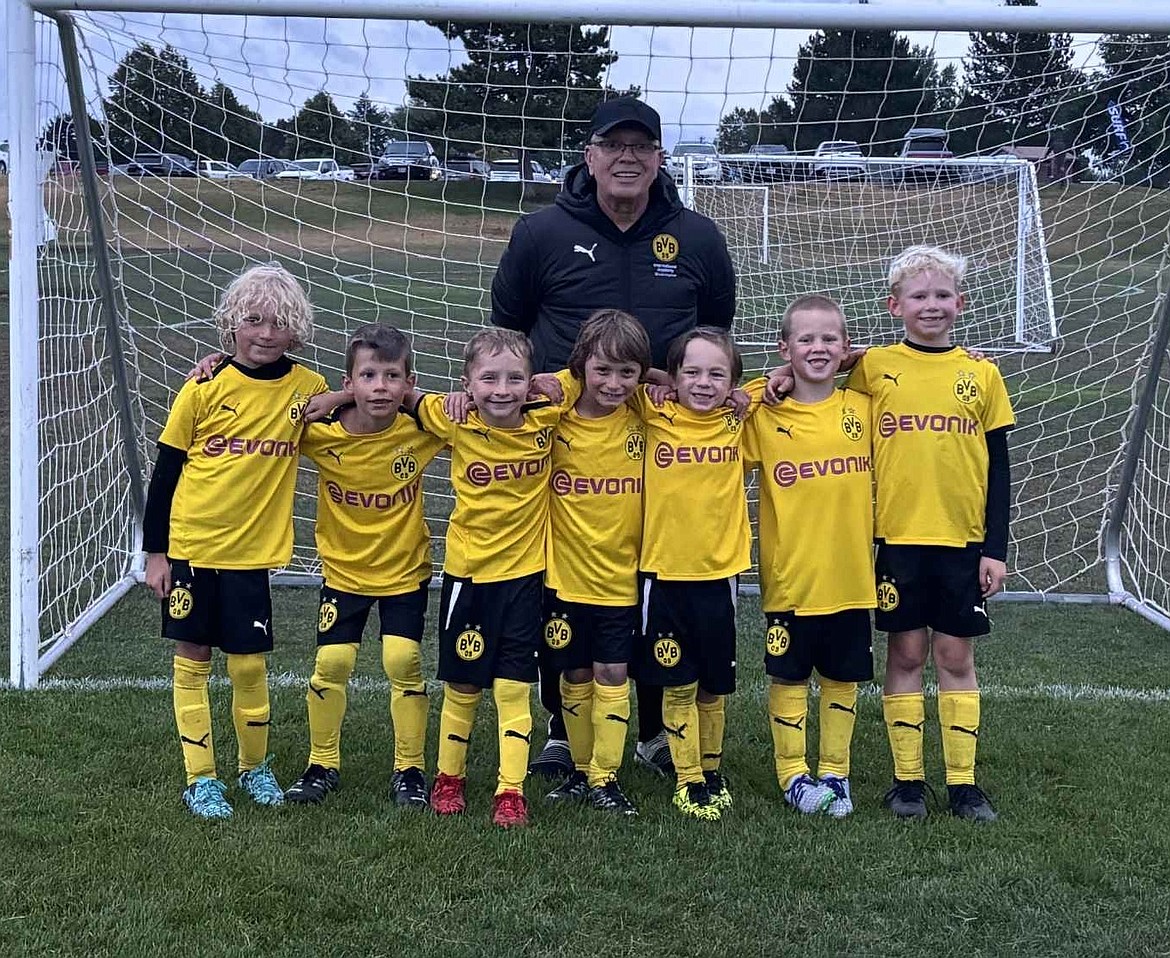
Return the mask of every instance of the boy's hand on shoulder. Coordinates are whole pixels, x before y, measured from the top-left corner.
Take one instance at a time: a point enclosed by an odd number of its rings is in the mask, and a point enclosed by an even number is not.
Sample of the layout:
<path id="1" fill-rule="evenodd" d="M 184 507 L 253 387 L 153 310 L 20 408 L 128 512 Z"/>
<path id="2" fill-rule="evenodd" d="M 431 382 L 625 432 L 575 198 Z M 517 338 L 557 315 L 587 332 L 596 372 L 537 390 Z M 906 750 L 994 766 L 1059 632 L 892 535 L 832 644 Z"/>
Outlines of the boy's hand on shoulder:
<path id="1" fill-rule="evenodd" d="M 168 557 L 163 553 L 149 553 L 147 558 L 144 583 L 154 594 L 158 599 L 166 599 L 171 591 L 171 572 Z"/>
<path id="2" fill-rule="evenodd" d="M 983 555 L 980 560 L 979 567 L 979 581 L 982 597 L 988 598 L 1000 592 L 1003 588 L 1007 573 L 1005 561 Z"/>
<path id="3" fill-rule="evenodd" d="M 316 422 L 325 420 L 337 407 L 352 400 L 352 394 L 345 391 L 335 391 L 331 392 L 320 393 L 311 397 L 306 404 L 303 418 L 306 423 Z"/>
<path id="4" fill-rule="evenodd" d="M 677 398 L 677 393 L 673 385 L 657 384 L 647 384 L 646 389 L 647 397 L 656 408 L 660 408 L 668 401 L 675 401 Z"/>
<path id="5" fill-rule="evenodd" d="M 852 370 L 865 355 L 869 347 L 853 347 L 848 351 L 839 368 L 839 372 L 846 372 Z"/>
<path id="6" fill-rule="evenodd" d="M 197 361 L 195 367 L 189 371 L 184 380 L 194 379 L 200 382 L 208 380 L 213 376 L 215 370 L 223 360 L 228 357 L 226 353 L 216 352 L 208 355 Z"/>
<path id="7" fill-rule="evenodd" d="M 466 424 L 469 415 L 476 407 L 469 394 L 462 390 L 449 392 L 444 398 L 443 405 L 445 414 L 451 422 L 459 424 Z"/>
<path id="8" fill-rule="evenodd" d="M 561 383 L 555 374 L 549 373 L 539 373 L 531 376 L 528 395 L 529 400 L 534 400 L 545 398 L 558 405 L 564 402 L 564 393 Z"/>
<path id="9" fill-rule="evenodd" d="M 964 346 L 960 347 L 969 358 L 978 362 L 988 362 L 993 365 L 997 365 L 991 357 L 981 350 Z"/>
<path id="10" fill-rule="evenodd" d="M 745 420 L 752 410 L 752 402 L 751 397 L 744 389 L 736 387 L 731 393 L 728 399 L 725 401 L 725 405 L 731 408 L 740 420 Z"/>
<path id="11" fill-rule="evenodd" d="M 766 405 L 774 405 L 780 402 L 794 388 L 795 382 L 791 369 L 791 365 L 786 363 L 770 371 L 767 375 L 767 382 L 765 386 L 763 400 Z"/>

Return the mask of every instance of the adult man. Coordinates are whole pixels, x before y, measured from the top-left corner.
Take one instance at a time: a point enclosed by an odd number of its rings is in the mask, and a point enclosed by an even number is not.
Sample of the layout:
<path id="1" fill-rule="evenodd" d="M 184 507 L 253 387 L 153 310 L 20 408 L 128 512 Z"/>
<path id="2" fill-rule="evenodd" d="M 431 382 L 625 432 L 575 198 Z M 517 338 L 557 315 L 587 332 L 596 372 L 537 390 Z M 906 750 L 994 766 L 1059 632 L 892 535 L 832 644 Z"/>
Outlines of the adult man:
<path id="1" fill-rule="evenodd" d="M 730 329 L 735 309 L 735 276 L 723 236 L 712 220 L 684 207 L 671 178 L 662 170 L 661 123 L 657 111 L 632 96 L 600 103 L 592 118 L 584 163 L 572 168 L 553 205 L 518 220 L 493 280 L 491 323 L 527 333 L 533 342 L 535 371 L 554 371 L 565 367 L 580 326 L 596 308 L 619 308 L 634 315 L 648 332 L 654 366 L 663 369 L 670 340 L 700 323 Z M 557 675 L 541 671 L 541 701 L 550 712 L 549 741 L 529 771 L 557 778 L 573 771 L 562 717 Z M 661 690 L 638 684 L 639 730 L 636 759 L 668 775 L 672 770 L 661 722 Z"/>

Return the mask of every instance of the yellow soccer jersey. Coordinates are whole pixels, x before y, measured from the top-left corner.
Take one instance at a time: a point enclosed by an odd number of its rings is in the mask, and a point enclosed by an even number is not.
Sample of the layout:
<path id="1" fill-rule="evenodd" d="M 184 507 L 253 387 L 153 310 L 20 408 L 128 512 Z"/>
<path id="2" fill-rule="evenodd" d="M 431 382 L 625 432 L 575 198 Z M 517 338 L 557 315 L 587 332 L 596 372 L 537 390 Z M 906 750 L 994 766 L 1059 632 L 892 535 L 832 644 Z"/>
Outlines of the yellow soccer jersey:
<path id="1" fill-rule="evenodd" d="M 211 380 L 186 382 L 177 394 L 159 442 L 186 452 L 187 457 L 171 505 L 169 555 L 203 568 L 248 569 L 280 567 L 290 560 L 293 548 L 292 505 L 304 406 L 310 397 L 327 389 L 323 376 L 290 360 L 280 362 L 284 373 L 273 378 L 261 378 L 279 364 L 260 370 L 261 376 L 230 362 L 220 366 Z"/>
<path id="2" fill-rule="evenodd" d="M 547 545 L 546 584 L 566 600 L 605 606 L 630 606 L 638 603 L 637 575 L 642 529 L 642 496 L 645 432 L 640 415 L 626 405 L 608 415 L 597 419 L 583 418 L 570 409 L 563 417 L 553 436 L 549 535 Z"/>
<path id="3" fill-rule="evenodd" d="M 744 483 L 744 464 L 741 450 L 742 422 L 729 408 L 706 413 L 693 412 L 673 401 L 658 409 L 651 403 L 644 387 L 640 387 L 631 402 L 645 423 L 646 445 L 644 516 L 640 568 L 665 580 L 713 580 L 739 574 L 750 567 L 751 536 Z M 755 404 L 762 390 L 750 391 Z"/>
<path id="4" fill-rule="evenodd" d="M 421 398 L 415 413 L 421 428 L 443 440 L 451 449 L 451 479 L 456 502 L 448 524 L 444 570 L 450 575 L 486 582 L 508 580 L 544 571 L 551 447 L 554 428 L 567 406 L 542 402 L 526 406 L 521 426 L 512 429 L 489 426 L 474 412 L 465 424 L 455 424 L 445 415 L 442 395 L 428 395 Z"/>
<path id="5" fill-rule="evenodd" d="M 407 415 L 398 415 L 388 428 L 373 434 L 350 434 L 335 415 L 329 422 L 309 424 L 302 439 L 301 452 L 315 463 L 319 472 L 316 541 L 323 565 L 325 585 L 342 591 L 365 596 L 393 596 L 413 591 L 432 574 L 428 530 L 424 516 L 421 480 L 424 468 L 444 446 L 443 440 L 419 430 L 415 421 Z"/>
<path id="6" fill-rule="evenodd" d="M 874 434 L 874 463 L 877 493 L 876 536 L 894 544 L 921 544 L 959 547 L 984 541 L 988 472 L 986 432 L 1015 424 L 1003 377 L 993 363 L 974 361 L 958 346 L 944 352 L 926 352 L 903 343 L 869 350 L 850 374 L 847 385 L 871 396 Z"/>
<path id="7" fill-rule="evenodd" d="M 763 608 L 768 611 L 794 611 L 800 615 L 823 615 L 850 609 L 873 608 L 876 604 L 873 564 L 873 493 L 872 440 L 869 397 L 845 388 L 819 403 L 804 404 L 787 399 L 775 406 L 762 406 L 744 424 L 744 453 L 748 462 L 760 465 L 759 563 Z"/>

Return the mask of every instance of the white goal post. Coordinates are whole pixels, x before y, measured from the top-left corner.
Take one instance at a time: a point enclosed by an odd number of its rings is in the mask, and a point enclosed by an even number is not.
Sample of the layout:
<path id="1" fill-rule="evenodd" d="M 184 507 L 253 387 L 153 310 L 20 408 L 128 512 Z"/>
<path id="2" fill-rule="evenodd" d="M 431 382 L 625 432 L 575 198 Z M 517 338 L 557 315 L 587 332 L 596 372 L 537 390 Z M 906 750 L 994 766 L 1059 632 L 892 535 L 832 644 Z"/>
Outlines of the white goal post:
<path id="1" fill-rule="evenodd" d="M 969 306 L 956 335 L 995 354 L 1015 405 L 1010 599 L 1121 603 L 1170 629 L 1170 310 L 1166 309 L 1170 234 L 1170 94 L 1159 81 L 1169 52 L 1170 9 L 1137 0 L 1095 5 L 1049 0 L 1036 7 L 893 0 L 664 5 L 602 0 L 576 10 L 554 0 L 349 0 L 6 0 L 10 175 L 0 178 L 9 211 L 10 682 L 28 688 L 141 577 L 140 522 L 149 466 L 167 410 L 193 361 L 217 345 L 210 319 L 218 292 L 244 264 L 279 259 L 306 285 L 317 309 L 318 335 L 303 357 L 338 385 L 346 336 L 365 322 L 389 322 L 412 334 L 421 386 L 445 390 L 457 379 L 462 343 L 489 318 L 491 277 L 517 216 L 553 201 L 559 186 L 540 175 L 579 160 L 587 118 L 598 100 L 634 89 L 663 116 L 664 145 L 715 143 L 724 176 L 700 176 L 684 161 L 679 192 L 722 227 L 738 272 L 737 335 L 752 373 L 771 365 L 782 306 L 798 292 L 827 292 L 845 303 L 856 341 L 887 343 L 898 334 L 885 309 L 884 265 L 903 246 L 934 241 L 969 257 Z M 313 475 L 298 477 L 295 557 L 281 581 L 313 582 Z M 452 499 L 440 462 L 423 484 L 437 560 Z M 942 128 L 957 159 L 901 159 L 902 139 L 914 128 Z M 426 140 L 421 165 L 392 163 L 388 142 Z M 531 181 L 506 183 L 490 163 L 510 159 Z M 356 171 L 317 175 L 293 162 L 311 158 Z M 860 158 L 843 161 L 820 143 L 857 141 Z M 228 176 L 249 159 L 255 176 Z M 46 150 L 57 160 L 43 177 Z"/>

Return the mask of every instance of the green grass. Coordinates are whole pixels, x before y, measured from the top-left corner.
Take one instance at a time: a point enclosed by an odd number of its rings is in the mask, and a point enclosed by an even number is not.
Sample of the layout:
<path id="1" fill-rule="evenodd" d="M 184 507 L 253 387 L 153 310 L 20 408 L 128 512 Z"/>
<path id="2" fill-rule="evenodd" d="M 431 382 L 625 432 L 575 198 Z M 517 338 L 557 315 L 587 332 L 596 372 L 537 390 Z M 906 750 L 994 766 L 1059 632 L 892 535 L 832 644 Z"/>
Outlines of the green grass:
<path id="1" fill-rule="evenodd" d="M 141 592 L 123 602 L 49 677 L 65 687 L 0 694 L 0 839 L 10 851 L 0 877 L 0 948 L 17 955 L 546 955 L 815 954 L 888 955 L 1155 955 L 1170 950 L 1170 895 L 1163 866 L 1170 853 L 1170 782 L 1156 770 L 1170 726 L 1170 665 L 1165 634 L 1115 608 L 994 606 L 996 636 L 978 646 L 985 697 L 979 773 L 1002 813 L 998 825 L 977 828 L 937 813 L 925 824 L 897 823 L 882 812 L 879 801 L 891 774 L 878 697 L 869 688 L 862 699 L 854 750 L 855 815 L 844 822 L 802 819 L 782 806 L 773 774 L 766 720 L 758 603 L 741 604 L 740 690 L 730 701 L 725 766 L 734 786 L 735 806 L 719 824 L 683 820 L 669 805 L 669 786 L 626 764 L 625 780 L 642 813 L 636 822 L 615 821 L 581 809 L 550 808 L 539 801 L 540 783 L 530 782 L 534 825 L 524 833 L 499 833 L 487 823 L 495 760 L 493 711 L 484 705 L 471 750 L 468 815 L 452 821 L 396 811 L 386 801 L 391 738 L 375 640 L 364 643 L 343 737 L 343 789 L 322 807 L 263 810 L 239 803 L 233 821 L 209 825 L 190 819 L 179 802 L 181 766 L 167 691 L 130 687 L 85 691 L 92 679 L 167 679 L 169 646 L 156 637 L 156 605 Z M 278 645 L 271 670 L 305 676 L 311 664 L 315 596 L 308 590 L 277 590 Z M 302 768 L 308 745 L 300 680 L 275 691 L 272 745 L 280 778 L 287 783 Z M 221 774 L 228 775 L 234 758 L 226 687 L 216 684 L 212 693 Z M 941 791 L 938 734 L 930 701 L 927 742 L 929 776 Z M 439 696 L 432 693 L 431 760 Z M 433 637 L 427 636 L 427 668 L 433 675 Z"/>

